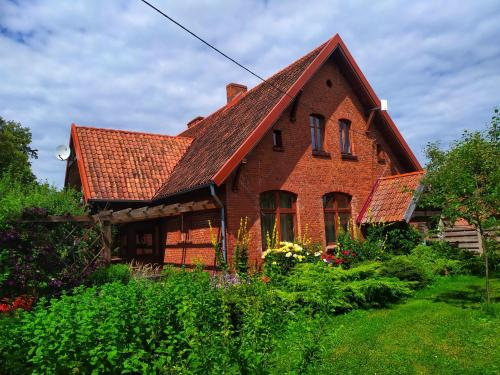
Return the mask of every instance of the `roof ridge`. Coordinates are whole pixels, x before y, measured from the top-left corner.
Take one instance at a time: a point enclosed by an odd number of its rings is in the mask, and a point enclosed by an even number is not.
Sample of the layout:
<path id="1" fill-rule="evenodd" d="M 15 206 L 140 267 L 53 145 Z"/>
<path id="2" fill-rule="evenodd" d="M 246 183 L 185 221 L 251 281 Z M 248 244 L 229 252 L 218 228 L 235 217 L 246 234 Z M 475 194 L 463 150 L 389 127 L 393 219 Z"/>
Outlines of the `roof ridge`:
<path id="1" fill-rule="evenodd" d="M 379 180 L 393 179 L 401 177 L 406 177 L 412 175 L 424 174 L 426 172 L 422 170 L 421 171 L 417 171 L 400 174 L 392 175 L 390 176 L 380 177 Z"/>
<path id="2" fill-rule="evenodd" d="M 84 126 L 74 123 L 76 129 L 82 129 L 100 130 L 104 131 L 122 133 L 126 133 L 138 135 L 139 134 L 152 136 L 156 136 L 168 138 L 182 138 L 191 140 L 194 138 L 190 137 L 177 135 L 173 135 L 154 133 L 138 131 L 123 130 L 119 129 L 104 128 L 89 126 Z"/>
<path id="3" fill-rule="evenodd" d="M 230 109 L 236 104 L 242 100 L 248 95 L 264 84 L 269 84 L 272 88 L 277 89 L 275 85 L 270 84 L 269 81 L 286 70 L 291 68 L 305 59 L 306 59 L 316 52 L 318 50 L 322 49 L 329 42 L 327 41 L 300 57 L 296 60 L 277 71 L 263 81 L 259 83 L 250 89 L 243 93 L 237 96 L 236 100 L 225 104 L 212 112 L 202 120 L 193 125 L 190 129 L 197 127 L 208 120 L 214 115 L 221 111 L 225 111 Z M 279 91 L 286 95 L 280 88 Z M 178 134 L 181 134 L 187 130 L 186 128 L 184 131 Z"/>

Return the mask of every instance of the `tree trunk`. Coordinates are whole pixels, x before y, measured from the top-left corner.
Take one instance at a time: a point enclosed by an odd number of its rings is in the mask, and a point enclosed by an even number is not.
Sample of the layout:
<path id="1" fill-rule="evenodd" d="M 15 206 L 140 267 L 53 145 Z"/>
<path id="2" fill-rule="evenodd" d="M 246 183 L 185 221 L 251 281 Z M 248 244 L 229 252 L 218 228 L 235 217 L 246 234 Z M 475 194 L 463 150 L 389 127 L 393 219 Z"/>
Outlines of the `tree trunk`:
<path id="1" fill-rule="evenodd" d="M 480 247 L 484 258 L 485 272 L 485 280 L 486 298 L 486 302 L 488 306 L 490 303 L 490 291 L 489 270 L 489 263 L 488 254 L 485 243 L 485 239 L 484 232 L 481 225 L 480 224 L 479 229 L 481 245 Z"/>

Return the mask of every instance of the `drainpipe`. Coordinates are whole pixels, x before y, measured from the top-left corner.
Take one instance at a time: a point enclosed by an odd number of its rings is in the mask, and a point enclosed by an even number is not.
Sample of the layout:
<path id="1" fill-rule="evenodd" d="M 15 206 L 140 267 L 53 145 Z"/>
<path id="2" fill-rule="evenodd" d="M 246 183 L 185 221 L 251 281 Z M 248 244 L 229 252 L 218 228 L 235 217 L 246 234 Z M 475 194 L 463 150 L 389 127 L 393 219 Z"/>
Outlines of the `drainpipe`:
<path id="1" fill-rule="evenodd" d="M 210 185 L 210 192 L 217 205 L 220 207 L 221 211 L 221 234 L 222 246 L 223 258 L 227 263 L 226 235 L 225 224 L 225 210 L 224 206 L 222 202 L 216 194 L 215 191 L 214 185 L 212 182 Z"/>

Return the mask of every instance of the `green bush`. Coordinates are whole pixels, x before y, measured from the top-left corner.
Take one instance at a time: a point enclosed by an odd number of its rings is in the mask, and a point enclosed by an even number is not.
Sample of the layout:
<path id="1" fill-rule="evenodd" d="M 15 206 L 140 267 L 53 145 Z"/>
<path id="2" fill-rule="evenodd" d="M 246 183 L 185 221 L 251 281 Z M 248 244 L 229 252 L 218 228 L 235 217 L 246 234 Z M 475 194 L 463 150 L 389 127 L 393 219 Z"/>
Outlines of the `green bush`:
<path id="1" fill-rule="evenodd" d="M 424 245 L 420 245 L 413 249 L 410 256 L 417 262 L 419 262 L 431 270 L 434 275 L 449 275 L 458 274 L 462 273 L 462 265 L 460 261 L 444 257 L 439 253 L 432 247 Z"/>
<path id="2" fill-rule="evenodd" d="M 368 227 L 366 238 L 358 252 L 361 260 L 385 260 L 389 258 L 393 255 L 409 254 L 422 240 L 420 233 L 410 225 L 406 223 L 393 223 L 389 224 L 373 224 Z"/>
<path id="3" fill-rule="evenodd" d="M 433 276 L 432 270 L 427 267 L 428 263 L 418 258 L 404 255 L 395 256 L 385 262 L 381 270 L 381 275 L 384 275 L 392 277 L 396 277 L 401 280 L 415 282 L 417 287 L 421 287 L 427 285 L 432 280 Z"/>
<path id="4" fill-rule="evenodd" d="M 33 183 L 21 183 L 6 174 L 0 177 L 0 297 L 14 298 L 22 294 L 38 295 L 57 294 L 61 291 L 79 285 L 95 265 L 90 263 L 98 250 L 98 231 L 80 224 L 70 223 L 20 223 L 17 219 L 33 219 L 42 218 L 48 215 L 70 214 L 75 215 L 83 214 L 84 209 L 80 202 L 81 194 L 71 189 L 58 190 L 46 184 Z"/>
<path id="5" fill-rule="evenodd" d="M 455 246 L 452 246 L 445 241 L 433 241 L 428 244 L 439 257 L 456 261 L 458 261 L 461 266 L 461 272 L 474 275 L 484 275 L 484 261 L 480 254 L 467 250 L 461 249 Z M 494 270 L 498 262 L 498 255 L 495 257 L 495 252 L 489 251 L 492 268 Z"/>
<path id="6" fill-rule="evenodd" d="M 208 272 L 169 272 L 167 278 L 159 282 L 133 279 L 126 284 L 115 282 L 89 288 L 79 287 L 70 295 L 64 295 L 60 298 L 40 302 L 32 313 L 21 314 L 18 318 L 0 319 L 3 329 L 2 334 L 10 338 L 0 342 L 0 373 L 8 373 L 15 369 L 25 369 L 17 372 L 57 373 L 90 372 L 113 373 L 129 372 L 136 373 L 261 373 L 266 369 L 268 358 L 289 318 L 282 301 L 272 289 L 258 281 L 236 285 L 227 289 L 213 287 Z"/>
<path id="7" fill-rule="evenodd" d="M 115 264 L 100 268 L 95 271 L 89 275 L 88 280 L 89 285 L 100 285 L 117 281 L 125 284 L 129 282 L 131 278 L 131 274 L 129 266 L 125 264 Z"/>
<path id="8" fill-rule="evenodd" d="M 280 289 L 280 295 L 285 301 L 293 306 L 302 308 L 314 312 L 337 313 L 357 308 L 364 308 L 377 307 L 393 303 L 413 294 L 409 287 L 413 284 L 392 278 L 381 277 L 379 274 L 380 264 L 376 263 L 362 264 L 347 270 L 337 267 L 332 267 L 319 263 L 315 264 L 305 264 L 297 265 L 291 273 L 289 277 L 285 279 Z"/>
<path id="9" fill-rule="evenodd" d="M 46 183 L 34 183 L 28 184 L 19 182 L 8 175 L 9 174 L 0 175 L 0 229 L 9 225 L 9 221 L 20 218 L 26 208 L 34 207 L 41 208 L 49 215 L 61 215 L 66 214 L 79 215 L 84 213 L 84 207 L 80 204 L 81 194 L 73 189 L 66 189 L 60 190 Z"/>

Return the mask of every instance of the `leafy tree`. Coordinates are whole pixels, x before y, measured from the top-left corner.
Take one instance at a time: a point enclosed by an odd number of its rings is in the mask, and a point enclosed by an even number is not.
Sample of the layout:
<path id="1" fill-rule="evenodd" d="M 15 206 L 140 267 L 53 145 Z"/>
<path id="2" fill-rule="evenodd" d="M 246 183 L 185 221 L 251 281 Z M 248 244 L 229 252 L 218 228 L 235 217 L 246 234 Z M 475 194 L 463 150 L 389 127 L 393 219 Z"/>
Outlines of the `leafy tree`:
<path id="1" fill-rule="evenodd" d="M 19 181 L 26 183 L 30 183 L 35 181 L 35 177 L 31 170 L 30 158 L 37 158 L 37 150 L 31 148 L 30 144 L 32 140 L 32 136 L 29 128 L 23 126 L 19 123 L 12 121 L 8 121 L 0 117 L 0 175 L 7 173 Z"/>
<path id="2" fill-rule="evenodd" d="M 464 132 L 461 138 L 453 143 L 447 151 L 441 150 L 438 144 L 434 143 L 429 144 L 426 150 L 428 161 L 426 175 L 423 182 L 428 188 L 422 197 L 422 201 L 425 205 L 442 209 L 443 216 L 452 222 L 459 218 L 463 218 L 476 227 L 481 237 L 482 247 L 482 255 L 484 259 L 486 284 L 486 292 L 487 304 L 490 300 L 490 292 L 488 264 L 489 255 L 487 250 L 485 233 L 487 229 L 497 229 L 498 225 L 497 221 L 500 207 L 500 148 L 499 135 L 500 115 L 499 110 L 495 108 L 490 127 L 484 132 Z"/>

